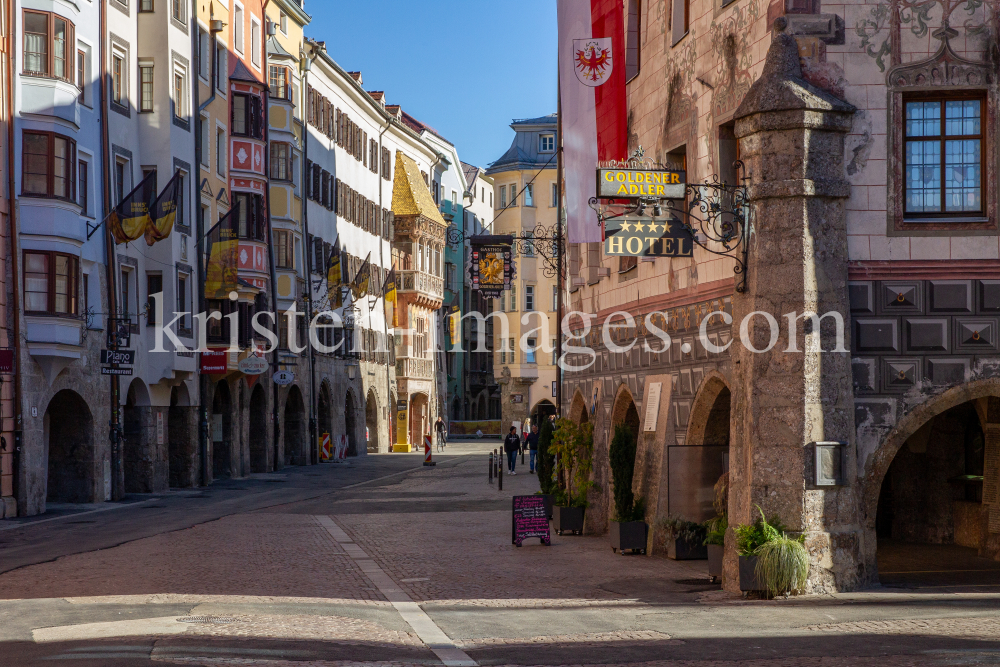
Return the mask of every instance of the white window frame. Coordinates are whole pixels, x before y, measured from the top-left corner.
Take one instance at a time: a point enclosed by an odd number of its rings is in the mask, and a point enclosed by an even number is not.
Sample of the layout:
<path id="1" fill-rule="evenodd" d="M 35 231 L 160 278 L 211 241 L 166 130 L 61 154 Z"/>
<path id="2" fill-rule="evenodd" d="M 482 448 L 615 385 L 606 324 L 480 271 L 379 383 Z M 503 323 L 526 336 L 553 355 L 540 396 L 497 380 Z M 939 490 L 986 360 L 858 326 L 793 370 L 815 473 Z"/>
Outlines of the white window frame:
<path id="1" fill-rule="evenodd" d="M 172 72 L 170 91 L 174 107 L 174 117 L 180 120 L 184 120 L 188 118 L 188 112 L 187 103 L 189 98 L 187 76 L 187 69 L 180 63 L 174 60 Z M 180 100 L 176 99 L 176 88 L 175 84 L 177 75 L 181 77 L 181 95 Z"/>
<path id="2" fill-rule="evenodd" d="M 539 153 L 553 153 L 555 149 L 555 134 L 540 134 L 539 137 Z M 551 142 L 551 148 L 544 148 L 545 144 L 550 140 Z"/>
<path id="3" fill-rule="evenodd" d="M 287 14 L 283 11 L 279 9 L 279 28 L 282 34 L 286 36 L 288 34 L 287 30 L 288 20 Z"/>
<path id="4" fill-rule="evenodd" d="M 535 296 L 534 291 L 534 285 L 526 285 L 525 288 L 525 309 L 524 307 L 525 312 L 531 312 L 535 310 L 534 305 Z"/>
<path id="5" fill-rule="evenodd" d="M 218 82 L 210 82 L 210 86 L 218 84 L 216 87 L 217 94 L 223 99 L 227 99 L 228 95 L 228 60 L 229 46 L 218 34 L 216 37 L 216 51 L 213 55 L 213 59 L 221 56 L 217 65 L 218 69 L 217 73 L 218 77 Z"/>
<path id="6" fill-rule="evenodd" d="M 217 157 L 215 169 L 218 176 L 225 178 L 228 165 L 228 142 L 227 125 L 221 119 L 216 119 L 216 131 L 215 136 L 216 140 L 216 144 L 215 148 Z M 218 138 L 221 132 L 222 140 L 222 150 L 218 151 Z"/>
<path id="7" fill-rule="evenodd" d="M 553 181 L 550 185 L 551 195 L 550 208 L 558 208 L 558 183 Z"/>
<path id="8" fill-rule="evenodd" d="M 197 25 L 199 33 L 199 45 L 200 53 L 198 59 L 199 68 L 198 73 L 199 79 L 206 84 L 211 85 L 210 77 L 211 79 L 212 63 L 216 55 L 212 52 L 213 48 L 209 27 L 199 20 Z M 201 72 L 204 68 L 204 74 Z"/>
<path id="9" fill-rule="evenodd" d="M 245 52 L 245 23 L 244 8 L 242 4 L 234 1 L 233 21 L 234 50 L 242 56 Z"/>
<path id="10" fill-rule="evenodd" d="M 533 183 L 529 183 L 524 186 L 522 196 L 523 194 L 523 206 L 528 207 L 534 207 Z"/>
<path id="11" fill-rule="evenodd" d="M 250 48 L 251 52 L 250 57 L 251 65 L 260 72 L 261 70 L 261 53 L 263 40 L 261 21 L 251 13 L 251 44 Z M 253 43 L 256 39 L 257 44 Z"/>
<path id="12" fill-rule="evenodd" d="M 202 143 L 201 160 L 201 168 L 211 173 L 211 157 L 214 150 L 211 141 L 212 136 L 210 120 L 208 113 L 206 111 L 201 114 L 199 119 L 200 135 L 199 139 Z"/>
<path id="13" fill-rule="evenodd" d="M 92 72 L 93 70 L 93 46 L 88 42 L 77 38 L 74 53 L 74 74 L 76 69 L 76 56 L 78 51 L 83 51 L 85 55 L 84 74 L 85 72 L 85 81 L 77 81 L 77 85 L 81 90 L 86 101 L 81 104 L 84 106 L 93 110 L 94 106 L 94 92 Z"/>

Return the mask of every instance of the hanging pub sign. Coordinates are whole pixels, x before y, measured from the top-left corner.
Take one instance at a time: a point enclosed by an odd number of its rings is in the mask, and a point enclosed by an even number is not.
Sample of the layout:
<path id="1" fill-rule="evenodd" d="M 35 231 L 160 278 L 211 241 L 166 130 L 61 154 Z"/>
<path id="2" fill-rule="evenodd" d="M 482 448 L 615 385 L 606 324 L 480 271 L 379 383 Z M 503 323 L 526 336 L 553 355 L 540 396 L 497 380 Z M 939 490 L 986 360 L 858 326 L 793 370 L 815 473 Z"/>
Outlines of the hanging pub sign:
<path id="1" fill-rule="evenodd" d="M 694 241 L 691 232 L 674 217 L 660 219 L 645 217 L 625 217 L 607 220 L 606 237 L 604 244 L 605 255 L 647 256 L 654 257 L 692 257 Z"/>
<path id="2" fill-rule="evenodd" d="M 651 169 L 597 168 L 597 197 L 619 199 L 636 198 L 685 199 L 686 171 Z"/>
<path id="3" fill-rule="evenodd" d="M 512 255 L 513 237 L 508 235 L 480 235 L 470 237 L 471 251 L 470 274 L 473 290 L 478 290 L 485 298 L 499 298 L 504 290 L 510 289 L 513 268 Z"/>

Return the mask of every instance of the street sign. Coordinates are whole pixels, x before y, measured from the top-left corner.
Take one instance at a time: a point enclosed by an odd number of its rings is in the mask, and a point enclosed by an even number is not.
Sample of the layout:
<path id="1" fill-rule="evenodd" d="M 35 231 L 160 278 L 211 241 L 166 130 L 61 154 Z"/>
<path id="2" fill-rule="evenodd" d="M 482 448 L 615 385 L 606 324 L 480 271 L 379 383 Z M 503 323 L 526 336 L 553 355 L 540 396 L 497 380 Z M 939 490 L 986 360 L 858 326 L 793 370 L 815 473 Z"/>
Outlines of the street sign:
<path id="1" fill-rule="evenodd" d="M 129 347 L 130 342 L 130 331 L 131 323 L 129 318 L 109 318 L 108 322 L 107 339 L 106 347 L 112 350 Z"/>
<path id="2" fill-rule="evenodd" d="M 0 349 L 0 374 L 14 374 L 14 366 L 15 360 L 14 349 Z"/>
<path id="3" fill-rule="evenodd" d="M 130 365 L 134 364 L 135 354 L 135 350 L 113 350 L 103 349 L 101 352 L 101 364 L 121 364 Z"/>
<path id="4" fill-rule="evenodd" d="M 292 384 L 294 381 L 294 373 L 286 370 L 282 370 L 275 373 L 273 378 L 275 383 L 280 386 L 286 386 Z"/>
<path id="5" fill-rule="evenodd" d="M 200 353 L 201 373 L 206 374 L 221 374 L 226 373 L 228 369 L 227 350 L 224 348 L 215 348 Z"/>
<path id="6" fill-rule="evenodd" d="M 597 173 L 597 185 L 598 197 L 621 199 L 634 198 L 685 199 L 686 173 L 682 171 L 655 169 L 610 169 L 598 168 Z"/>
<path id="7" fill-rule="evenodd" d="M 268 363 L 263 357 L 258 356 L 254 353 L 240 361 L 238 367 L 241 372 L 247 375 L 259 375 L 267 371 Z"/>
<path id="8" fill-rule="evenodd" d="M 133 367 L 116 367 L 102 366 L 101 371 L 101 375 L 130 376 L 133 374 Z"/>

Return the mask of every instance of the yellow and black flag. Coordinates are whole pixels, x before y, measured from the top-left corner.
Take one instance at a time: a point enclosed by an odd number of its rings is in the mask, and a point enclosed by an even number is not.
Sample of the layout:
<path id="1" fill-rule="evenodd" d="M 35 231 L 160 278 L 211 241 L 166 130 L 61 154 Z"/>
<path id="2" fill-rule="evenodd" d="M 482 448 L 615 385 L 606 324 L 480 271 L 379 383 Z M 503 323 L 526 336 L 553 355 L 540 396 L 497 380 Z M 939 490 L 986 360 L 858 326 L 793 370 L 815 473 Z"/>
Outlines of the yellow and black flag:
<path id="1" fill-rule="evenodd" d="M 172 230 L 181 201 L 183 185 L 180 171 L 177 171 L 156 199 L 151 208 L 150 219 L 145 231 L 145 237 L 147 245 L 151 246 L 157 242 L 168 237 Z"/>
<path id="2" fill-rule="evenodd" d="M 342 288 L 343 281 L 342 277 L 341 254 L 338 236 L 332 247 L 327 267 L 327 285 L 329 306 L 331 310 L 339 308 L 343 305 Z"/>
<path id="3" fill-rule="evenodd" d="M 369 288 L 371 276 L 370 263 L 370 251 L 353 281 L 351 285 L 352 292 L 355 300 L 359 299 L 362 296 L 367 294 Z"/>
<path id="4" fill-rule="evenodd" d="M 150 214 L 151 201 L 149 183 L 155 178 L 156 172 L 152 170 L 111 212 L 107 222 L 109 226 L 116 244 L 128 243 L 142 237 L 151 221 Z"/>
<path id="5" fill-rule="evenodd" d="M 382 288 L 382 294 L 385 304 L 385 313 L 386 321 L 390 323 L 389 326 L 396 327 L 395 305 L 397 300 L 395 268 L 393 268 L 386 278 Z"/>
<path id="6" fill-rule="evenodd" d="M 237 227 L 239 202 L 208 232 L 206 252 L 207 260 L 205 287 L 205 299 L 228 299 L 230 292 L 237 290 L 238 254 L 238 231 Z"/>

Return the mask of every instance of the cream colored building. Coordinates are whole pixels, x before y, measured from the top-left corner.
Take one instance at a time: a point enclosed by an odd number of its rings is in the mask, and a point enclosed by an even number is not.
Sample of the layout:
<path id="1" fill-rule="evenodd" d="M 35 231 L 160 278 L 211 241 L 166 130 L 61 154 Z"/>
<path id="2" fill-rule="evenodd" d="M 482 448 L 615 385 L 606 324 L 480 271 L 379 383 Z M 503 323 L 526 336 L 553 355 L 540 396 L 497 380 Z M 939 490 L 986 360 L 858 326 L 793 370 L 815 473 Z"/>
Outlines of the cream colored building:
<path id="1" fill-rule="evenodd" d="M 542 416 L 555 413 L 557 373 L 555 354 L 557 280 L 553 265 L 528 243 L 515 241 L 516 275 L 509 290 L 494 304 L 494 310 L 506 313 L 509 323 L 507 341 L 501 327 L 494 323 L 494 374 L 501 387 L 501 432 L 506 433 L 514 422 L 536 421 Z M 551 235 L 557 222 L 556 168 L 557 120 L 554 115 L 515 121 L 511 124 L 515 137 L 508 151 L 486 170 L 494 185 L 494 205 L 493 234 L 528 236 L 543 228 Z"/>

